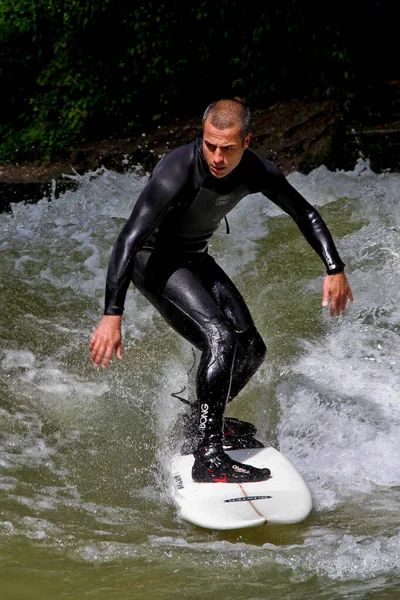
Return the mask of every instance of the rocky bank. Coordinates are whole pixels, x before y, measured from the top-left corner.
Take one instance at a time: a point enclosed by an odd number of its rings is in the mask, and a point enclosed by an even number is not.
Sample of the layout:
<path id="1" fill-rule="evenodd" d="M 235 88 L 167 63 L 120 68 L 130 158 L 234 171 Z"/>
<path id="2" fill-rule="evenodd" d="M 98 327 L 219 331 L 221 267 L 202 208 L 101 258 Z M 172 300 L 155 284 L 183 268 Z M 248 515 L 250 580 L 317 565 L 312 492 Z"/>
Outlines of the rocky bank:
<path id="1" fill-rule="evenodd" d="M 295 99 L 265 107 L 253 108 L 253 130 L 252 147 L 271 159 L 287 174 L 294 170 L 306 173 L 323 164 L 332 169 L 353 169 L 360 155 L 370 160 L 372 169 L 376 172 L 387 170 L 400 171 L 400 82 L 389 82 L 386 87 L 390 92 L 381 111 L 365 107 L 356 111 L 345 111 L 334 99 L 321 101 L 302 99 Z M 162 155 L 175 147 L 191 140 L 201 133 L 201 114 L 183 120 L 177 119 L 160 125 L 156 123 L 130 136 L 85 143 L 71 151 L 67 157 L 50 164 L 42 164 L 38 162 L 9 165 L 0 165 L 0 210 L 8 210 L 10 202 L 27 200 L 34 201 L 50 191 L 56 181 L 56 189 L 60 191 L 71 183 L 63 175 L 93 171 L 101 167 L 125 173 L 139 164 L 144 171 L 150 171 Z"/>

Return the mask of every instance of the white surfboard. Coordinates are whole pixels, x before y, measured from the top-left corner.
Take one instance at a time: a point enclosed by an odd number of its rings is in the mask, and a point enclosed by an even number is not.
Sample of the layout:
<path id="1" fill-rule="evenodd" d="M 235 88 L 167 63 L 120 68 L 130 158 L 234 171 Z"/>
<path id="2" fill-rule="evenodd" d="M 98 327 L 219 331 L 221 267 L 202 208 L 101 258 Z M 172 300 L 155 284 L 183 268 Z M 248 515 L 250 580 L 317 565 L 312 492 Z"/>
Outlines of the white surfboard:
<path id="1" fill-rule="evenodd" d="M 174 455 L 172 459 L 173 495 L 178 507 L 178 512 L 182 518 L 197 526 L 218 530 L 227 530 L 253 527 L 269 524 L 291 524 L 304 520 L 309 514 L 312 508 L 311 494 L 304 480 L 292 463 L 273 447 L 235 450 L 228 452 L 232 459 L 258 467 L 269 467 L 272 476 L 266 481 L 251 483 L 195 483 L 190 475 L 194 459 L 193 455 Z"/>

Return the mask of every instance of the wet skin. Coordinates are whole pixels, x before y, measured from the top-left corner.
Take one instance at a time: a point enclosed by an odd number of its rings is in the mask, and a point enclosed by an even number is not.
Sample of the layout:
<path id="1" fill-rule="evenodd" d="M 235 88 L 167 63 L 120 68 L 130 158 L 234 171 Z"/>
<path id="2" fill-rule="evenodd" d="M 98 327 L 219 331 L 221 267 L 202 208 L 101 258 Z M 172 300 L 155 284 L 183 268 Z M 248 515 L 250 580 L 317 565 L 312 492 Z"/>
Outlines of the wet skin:
<path id="1" fill-rule="evenodd" d="M 241 129 L 239 125 L 227 129 L 219 130 L 212 125 L 207 119 L 204 124 L 203 133 L 203 154 L 212 175 L 217 178 L 222 178 L 229 174 L 233 169 L 237 167 L 241 160 L 245 150 L 249 145 L 252 133 L 248 133 L 243 140 L 241 133 Z"/>

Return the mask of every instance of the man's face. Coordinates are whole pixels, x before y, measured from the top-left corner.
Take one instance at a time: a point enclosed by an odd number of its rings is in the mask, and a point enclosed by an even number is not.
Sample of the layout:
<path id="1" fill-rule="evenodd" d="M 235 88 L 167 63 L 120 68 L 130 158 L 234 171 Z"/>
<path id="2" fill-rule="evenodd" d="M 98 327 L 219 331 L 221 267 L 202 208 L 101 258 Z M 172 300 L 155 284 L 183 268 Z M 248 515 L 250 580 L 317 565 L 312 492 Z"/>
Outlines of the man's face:
<path id="1" fill-rule="evenodd" d="M 231 128 L 219 130 L 212 125 L 207 118 L 204 124 L 203 131 L 203 153 L 211 173 L 215 178 L 222 178 L 229 174 L 239 163 L 243 155 L 244 151 L 248 146 L 251 138 L 251 133 L 247 134 L 244 140 L 240 136 L 241 128 L 239 124 Z"/>

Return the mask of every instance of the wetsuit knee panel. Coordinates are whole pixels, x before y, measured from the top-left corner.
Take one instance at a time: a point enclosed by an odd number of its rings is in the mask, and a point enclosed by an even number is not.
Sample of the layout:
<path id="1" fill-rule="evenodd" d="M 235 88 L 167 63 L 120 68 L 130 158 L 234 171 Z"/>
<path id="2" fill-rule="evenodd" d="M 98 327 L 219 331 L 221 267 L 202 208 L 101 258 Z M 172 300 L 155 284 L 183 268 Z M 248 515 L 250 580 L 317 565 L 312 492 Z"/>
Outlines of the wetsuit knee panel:
<path id="1" fill-rule="evenodd" d="M 222 354 L 231 356 L 235 354 L 238 341 L 237 335 L 230 326 L 223 318 L 216 317 L 208 321 L 205 332 L 209 342 L 209 347 L 213 355 L 220 355 Z"/>

